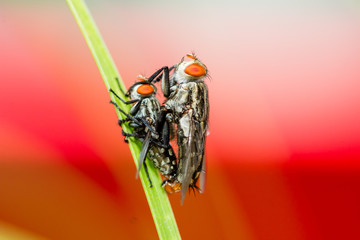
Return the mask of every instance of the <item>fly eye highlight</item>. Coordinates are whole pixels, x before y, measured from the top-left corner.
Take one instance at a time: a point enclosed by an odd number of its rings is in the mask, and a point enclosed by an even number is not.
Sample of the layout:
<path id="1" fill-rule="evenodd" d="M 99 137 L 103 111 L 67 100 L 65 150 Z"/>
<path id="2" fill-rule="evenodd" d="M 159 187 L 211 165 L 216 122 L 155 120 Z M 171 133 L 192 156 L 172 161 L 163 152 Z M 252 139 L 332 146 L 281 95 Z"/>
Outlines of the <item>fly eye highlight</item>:
<path id="1" fill-rule="evenodd" d="M 144 84 L 140 86 L 137 89 L 137 93 L 143 95 L 148 95 L 153 93 L 154 92 L 154 88 L 150 85 L 148 84 Z"/>
<path id="2" fill-rule="evenodd" d="M 186 54 L 187 57 L 191 59 L 195 60 L 196 58 L 194 54 Z"/>
<path id="3" fill-rule="evenodd" d="M 138 74 L 137 79 L 141 81 L 145 81 L 146 79 L 147 78 L 141 75 L 139 75 Z"/>
<path id="4" fill-rule="evenodd" d="M 206 74 L 206 70 L 205 67 L 202 66 L 198 64 L 191 64 L 185 68 L 185 73 L 194 77 L 200 77 L 205 75 Z"/>

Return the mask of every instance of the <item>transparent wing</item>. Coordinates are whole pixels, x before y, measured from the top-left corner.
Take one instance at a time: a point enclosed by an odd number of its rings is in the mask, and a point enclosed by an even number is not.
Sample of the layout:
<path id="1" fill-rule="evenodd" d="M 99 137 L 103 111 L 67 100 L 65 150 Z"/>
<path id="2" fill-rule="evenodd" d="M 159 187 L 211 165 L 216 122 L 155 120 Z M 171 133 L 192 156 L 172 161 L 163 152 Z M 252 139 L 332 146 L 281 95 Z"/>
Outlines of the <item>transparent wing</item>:
<path id="1" fill-rule="evenodd" d="M 182 205 L 185 199 L 186 195 L 186 194 L 192 179 L 192 177 L 195 171 L 195 167 L 194 160 L 192 156 L 194 152 L 194 138 L 195 128 L 194 124 L 192 120 L 192 110 L 187 113 L 190 115 L 188 119 L 190 120 L 189 123 L 189 132 L 185 156 L 184 155 L 182 166 L 181 173 L 183 177 L 182 181 L 181 194 L 181 203 Z"/>
<path id="2" fill-rule="evenodd" d="M 206 181 L 206 166 L 205 155 L 203 158 L 201 170 L 200 175 L 200 181 L 199 185 L 200 183 L 199 189 L 200 187 L 200 193 L 204 193 Z"/>
<path id="3" fill-rule="evenodd" d="M 147 153 L 149 148 L 151 137 L 151 133 L 152 132 L 148 131 L 143 142 L 141 151 L 140 152 L 139 157 L 138 170 L 137 168 L 136 178 L 138 178 L 139 174 L 139 173 L 144 162 L 146 158 Z"/>
<path id="4" fill-rule="evenodd" d="M 199 124 L 199 138 L 198 140 L 200 144 L 199 145 L 199 151 L 201 155 L 201 160 L 202 162 L 198 164 L 200 165 L 201 163 L 200 173 L 199 178 L 200 176 L 200 180 L 199 187 L 200 193 L 204 193 L 206 181 L 206 167 L 205 148 L 205 140 L 207 135 L 209 134 L 208 127 L 207 123 L 201 123 L 203 124 Z"/>

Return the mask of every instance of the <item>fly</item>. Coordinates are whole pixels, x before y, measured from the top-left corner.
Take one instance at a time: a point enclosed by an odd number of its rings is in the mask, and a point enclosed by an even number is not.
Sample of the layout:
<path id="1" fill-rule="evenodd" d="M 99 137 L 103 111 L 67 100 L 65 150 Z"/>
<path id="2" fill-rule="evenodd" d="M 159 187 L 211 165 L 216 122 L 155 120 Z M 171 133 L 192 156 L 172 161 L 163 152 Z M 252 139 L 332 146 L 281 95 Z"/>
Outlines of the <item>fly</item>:
<path id="1" fill-rule="evenodd" d="M 138 177 L 138 175 L 143 164 L 150 183 L 150 187 L 152 187 L 152 183 L 148 173 L 147 166 L 145 162 L 147 154 L 163 176 L 170 181 L 172 181 L 176 174 L 177 169 L 176 156 L 171 146 L 168 142 L 165 145 L 161 139 L 169 139 L 167 127 L 165 125 L 160 133 L 156 131 L 158 120 L 161 111 L 159 100 L 155 97 L 157 88 L 144 77 L 139 75 L 139 81 L 132 85 L 126 93 L 125 96 L 130 97 L 131 101 L 126 101 L 121 98 L 111 89 L 109 90 L 114 96 L 125 104 L 134 104 L 131 108 L 129 114 L 125 112 L 114 102 L 110 101 L 121 112 L 126 116 L 126 118 L 118 121 L 120 127 L 124 122 L 129 122 L 129 126 L 133 129 L 133 133 L 128 133 L 122 130 L 126 143 L 128 137 L 137 137 L 142 143 L 142 148 L 139 157 L 138 167 L 136 176 Z"/>
<path id="2" fill-rule="evenodd" d="M 161 108 L 161 116 L 159 121 L 165 122 L 172 121 L 176 124 L 177 128 L 176 132 L 178 149 L 178 167 L 176 177 L 172 180 L 164 181 L 163 186 L 167 192 L 176 192 L 181 191 L 181 201 L 183 204 L 188 188 L 197 189 L 203 192 L 205 181 L 205 142 L 208 125 L 209 109 L 208 94 L 208 90 L 204 80 L 207 75 L 207 67 L 193 54 L 187 54 L 189 61 L 182 59 L 180 63 L 170 67 L 165 66 L 153 74 L 148 80 L 150 82 L 162 81 L 162 90 L 164 95 L 167 99 Z M 200 188 L 196 185 L 200 177 Z M 169 72 L 174 69 L 171 78 Z"/>

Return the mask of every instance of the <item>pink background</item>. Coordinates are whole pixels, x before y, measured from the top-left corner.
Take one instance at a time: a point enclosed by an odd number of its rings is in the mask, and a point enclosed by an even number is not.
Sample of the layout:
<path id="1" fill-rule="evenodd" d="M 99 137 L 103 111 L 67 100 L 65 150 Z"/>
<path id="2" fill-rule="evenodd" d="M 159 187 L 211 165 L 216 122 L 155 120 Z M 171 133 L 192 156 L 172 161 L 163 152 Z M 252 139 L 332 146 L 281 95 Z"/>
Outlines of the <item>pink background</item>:
<path id="1" fill-rule="evenodd" d="M 210 71 L 211 78 L 206 81 L 210 92 L 210 134 L 207 140 L 208 179 L 205 195 L 187 196 L 184 206 L 180 206 L 180 197 L 176 195 L 169 196 L 183 239 L 359 239 L 360 235 L 360 123 L 360 7 L 351 1 L 266 1 L 225 1 L 183 1 L 175 3 L 167 1 L 146 2 L 138 1 L 88 1 L 88 5 L 126 85 L 130 86 L 139 74 L 149 75 L 162 66 L 177 63 L 183 55 L 194 50 Z M 0 16 L 0 236 L 21 236 L 25 239 L 42 237 L 52 239 L 158 239 L 140 182 L 134 178 L 136 170 L 127 145 L 123 141 L 113 106 L 108 103 L 109 96 L 90 52 L 65 2 L 49 3 L 45 1 L 1 1 Z"/>

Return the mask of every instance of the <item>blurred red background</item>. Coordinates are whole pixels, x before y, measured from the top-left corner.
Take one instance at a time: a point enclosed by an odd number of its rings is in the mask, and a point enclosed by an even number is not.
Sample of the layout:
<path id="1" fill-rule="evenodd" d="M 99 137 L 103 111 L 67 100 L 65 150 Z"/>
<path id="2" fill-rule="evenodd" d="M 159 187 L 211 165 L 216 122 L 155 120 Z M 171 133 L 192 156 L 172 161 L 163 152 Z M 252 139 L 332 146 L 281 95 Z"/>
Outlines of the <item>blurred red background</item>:
<path id="1" fill-rule="evenodd" d="M 135 81 L 138 74 L 149 75 L 161 66 L 177 63 L 184 54 L 194 50 L 209 69 L 211 76 L 207 81 L 210 93 L 210 134 L 207 140 L 208 180 L 205 195 L 188 196 L 183 207 L 177 194 L 170 197 L 181 234 L 184 239 L 360 239 L 360 233 L 360 163 L 360 93 L 360 21 L 359 8 L 350 1 L 306 1 L 298 2 L 228 1 L 196 2 L 184 1 L 173 3 L 162 1 L 150 3 L 138 1 L 89 1 L 88 5 L 127 87 Z M 49 3 L 42 1 L 2 1 L 0 15 L 0 235 L 6 239 L 156 239 L 157 235 L 140 183 L 134 176 L 136 170 L 127 145 L 123 141 L 113 106 L 108 104 L 109 96 L 87 46 L 65 2 Z"/>

